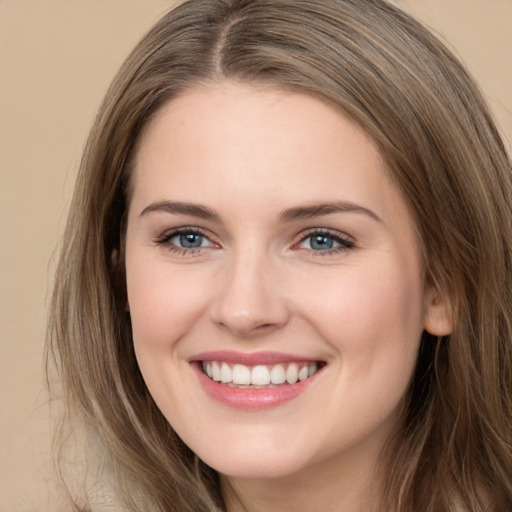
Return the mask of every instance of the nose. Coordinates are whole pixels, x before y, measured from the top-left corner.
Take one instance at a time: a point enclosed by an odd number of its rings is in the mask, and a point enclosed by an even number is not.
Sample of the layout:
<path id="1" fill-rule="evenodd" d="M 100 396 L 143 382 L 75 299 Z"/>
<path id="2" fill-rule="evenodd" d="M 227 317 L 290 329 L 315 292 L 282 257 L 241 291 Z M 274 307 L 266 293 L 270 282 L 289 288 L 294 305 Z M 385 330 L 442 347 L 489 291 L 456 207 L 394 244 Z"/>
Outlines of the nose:
<path id="1" fill-rule="evenodd" d="M 210 312 L 212 321 L 238 338 L 243 339 L 249 339 L 269 334 L 283 327 L 288 323 L 290 316 L 290 311 L 285 295 L 277 266 L 262 255 L 248 251 L 245 255 L 235 256 L 230 264 L 225 267 L 220 277 L 220 287 L 215 299 L 211 305 Z"/>

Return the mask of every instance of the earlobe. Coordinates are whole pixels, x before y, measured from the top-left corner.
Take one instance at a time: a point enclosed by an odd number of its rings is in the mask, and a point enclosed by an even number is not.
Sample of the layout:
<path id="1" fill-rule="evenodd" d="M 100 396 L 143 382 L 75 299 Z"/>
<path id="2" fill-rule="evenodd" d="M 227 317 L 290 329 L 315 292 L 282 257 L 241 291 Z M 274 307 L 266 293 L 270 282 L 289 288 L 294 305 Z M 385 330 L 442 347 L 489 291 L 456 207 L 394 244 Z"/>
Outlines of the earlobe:
<path id="1" fill-rule="evenodd" d="M 435 289 L 431 289 L 427 294 L 427 299 L 425 315 L 424 328 L 427 332 L 435 336 L 445 336 L 451 334 L 453 328 L 452 311 L 451 305 L 449 299 L 442 293 Z"/>

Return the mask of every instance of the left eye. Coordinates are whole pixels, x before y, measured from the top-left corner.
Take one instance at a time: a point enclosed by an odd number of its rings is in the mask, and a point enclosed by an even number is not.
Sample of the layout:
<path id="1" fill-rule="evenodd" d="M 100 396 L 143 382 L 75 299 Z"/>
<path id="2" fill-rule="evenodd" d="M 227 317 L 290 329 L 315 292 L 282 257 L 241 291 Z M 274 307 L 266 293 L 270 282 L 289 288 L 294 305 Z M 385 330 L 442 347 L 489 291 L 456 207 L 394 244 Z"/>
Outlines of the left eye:
<path id="1" fill-rule="evenodd" d="M 339 250 L 352 248 L 354 243 L 339 236 L 337 236 L 327 233 L 312 233 L 303 238 L 298 247 L 318 252 L 324 252 L 332 250 Z"/>
<path id="2" fill-rule="evenodd" d="M 186 232 L 182 233 L 176 234 L 167 239 L 169 243 L 177 247 L 188 249 L 193 249 L 195 248 L 212 246 L 212 242 L 209 241 L 206 237 L 199 233 L 191 232 Z"/>

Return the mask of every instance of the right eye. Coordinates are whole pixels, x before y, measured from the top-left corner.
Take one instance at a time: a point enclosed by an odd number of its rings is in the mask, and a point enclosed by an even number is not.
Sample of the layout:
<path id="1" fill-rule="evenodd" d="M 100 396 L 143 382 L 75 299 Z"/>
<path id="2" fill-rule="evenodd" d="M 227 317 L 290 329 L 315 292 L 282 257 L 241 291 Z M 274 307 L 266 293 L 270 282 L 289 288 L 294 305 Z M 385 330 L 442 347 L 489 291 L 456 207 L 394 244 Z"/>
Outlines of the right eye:
<path id="1" fill-rule="evenodd" d="M 201 234 L 193 232 L 187 233 L 182 233 L 172 236 L 167 242 L 178 247 L 191 249 L 196 248 L 208 246 L 212 245 L 210 241 L 206 237 Z"/>
<path id="2" fill-rule="evenodd" d="M 178 228 L 180 229 L 173 230 L 164 234 L 155 241 L 157 245 L 165 246 L 171 251 L 176 252 L 181 255 L 194 254 L 199 250 L 206 247 L 215 247 L 216 245 L 200 230 L 196 228 Z"/>

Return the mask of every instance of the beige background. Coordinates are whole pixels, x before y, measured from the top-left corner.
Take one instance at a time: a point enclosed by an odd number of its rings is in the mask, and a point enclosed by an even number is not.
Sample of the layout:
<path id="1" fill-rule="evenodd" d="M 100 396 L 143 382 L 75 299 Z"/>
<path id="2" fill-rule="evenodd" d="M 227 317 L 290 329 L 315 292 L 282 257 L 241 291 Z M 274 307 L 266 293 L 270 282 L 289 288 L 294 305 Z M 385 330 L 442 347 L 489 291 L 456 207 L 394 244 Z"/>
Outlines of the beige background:
<path id="1" fill-rule="evenodd" d="M 42 370 L 42 356 L 46 307 L 54 264 L 54 253 L 62 228 L 82 145 L 98 104 L 117 67 L 142 34 L 174 2 L 161 0 L 0 0 L 0 512 L 13 512 L 50 510 L 46 504 L 49 444 L 49 424 Z M 495 112 L 510 147 L 512 130 L 512 0 L 396 0 L 398 4 L 412 11 L 441 33 L 477 77 Z"/>

